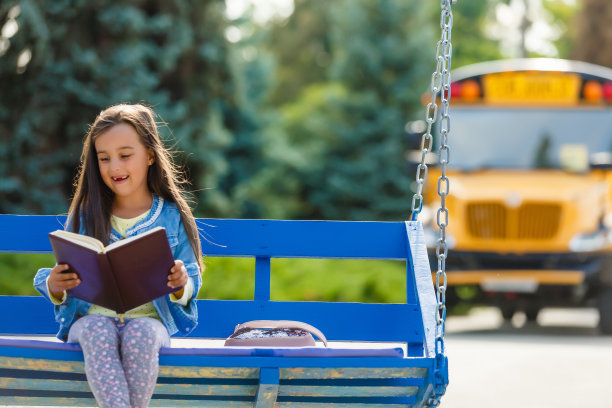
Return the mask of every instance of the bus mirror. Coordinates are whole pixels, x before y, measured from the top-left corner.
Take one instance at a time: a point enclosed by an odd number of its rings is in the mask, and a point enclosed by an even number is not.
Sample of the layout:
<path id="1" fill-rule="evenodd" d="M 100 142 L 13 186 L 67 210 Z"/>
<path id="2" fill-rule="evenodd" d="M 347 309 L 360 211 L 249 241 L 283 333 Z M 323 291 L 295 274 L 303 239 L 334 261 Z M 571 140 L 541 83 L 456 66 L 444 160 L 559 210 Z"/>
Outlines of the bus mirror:
<path id="1" fill-rule="evenodd" d="M 559 155 L 560 153 L 560 162 L 563 169 L 569 172 L 576 173 L 583 173 L 588 171 L 589 165 L 588 150 L 586 145 L 582 144 L 565 144 L 560 147 Z"/>
<path id="2" fill-rule="evenodd" d="M 590 155 L 590 159 L 589 164 L 591 168 L 595 168 L 612 169 L 612 152 L 597 152 Z"/>
<path id="3" fill-rule="evenodd" d="M 422 135 L 426 132 L 427 128 L 427 123 L 423 120 L 417 120 L 413 121 L 410 121 L 406 123 L 404 128 L 406 141 L 409 150 L 415 149 L 420 151 L 421 147 L 421 141 Z"/>

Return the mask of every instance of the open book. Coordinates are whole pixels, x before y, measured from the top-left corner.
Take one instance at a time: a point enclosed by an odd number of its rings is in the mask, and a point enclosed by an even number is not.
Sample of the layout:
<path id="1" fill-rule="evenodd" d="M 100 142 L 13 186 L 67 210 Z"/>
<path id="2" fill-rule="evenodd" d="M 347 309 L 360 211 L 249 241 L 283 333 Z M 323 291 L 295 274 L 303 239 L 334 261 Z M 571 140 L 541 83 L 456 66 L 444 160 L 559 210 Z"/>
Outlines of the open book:
<path id="1" fill-rule="evenodd" d="M 68 290 L 69 295 L 112 310 L 120 314 L 149 302 L 179 289 L 167 287 L 168 275 L 174 264 L 174 260 L 164 228 L 157 227 L 142 234 L 118 241 L 105 247 L 99 240 L 91 237 L 61 230 L 50 232 L 49 237 L 58 264 L 67 264 L 71 267 L 67 272 L 77 273 L 82 282 L 75 288 Z"/>

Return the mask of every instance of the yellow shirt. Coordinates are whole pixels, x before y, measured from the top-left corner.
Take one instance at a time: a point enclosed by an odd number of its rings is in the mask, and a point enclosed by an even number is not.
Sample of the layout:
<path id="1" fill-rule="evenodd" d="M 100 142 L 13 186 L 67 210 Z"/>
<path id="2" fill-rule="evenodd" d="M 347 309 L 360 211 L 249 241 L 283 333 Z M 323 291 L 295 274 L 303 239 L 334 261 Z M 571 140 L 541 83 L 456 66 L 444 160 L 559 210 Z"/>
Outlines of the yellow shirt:
<path id="1" fill-rule="evenodd" d="M 136 217 L 129 219 L 124 219 L 111 215 L 111 226 L 124 238 L 128 229 L 147 217 L 150 211 L 146 211 L 146 212 Z M 152 302 L 150 302 L 126 312 L 123 316 L 127 318 L 150 317 L 160 319 L 154 307 Z M 118 314 L 112 310 L 93 304 L 87 314 L 95 314 L 113 317 L 118 317 Z"/>

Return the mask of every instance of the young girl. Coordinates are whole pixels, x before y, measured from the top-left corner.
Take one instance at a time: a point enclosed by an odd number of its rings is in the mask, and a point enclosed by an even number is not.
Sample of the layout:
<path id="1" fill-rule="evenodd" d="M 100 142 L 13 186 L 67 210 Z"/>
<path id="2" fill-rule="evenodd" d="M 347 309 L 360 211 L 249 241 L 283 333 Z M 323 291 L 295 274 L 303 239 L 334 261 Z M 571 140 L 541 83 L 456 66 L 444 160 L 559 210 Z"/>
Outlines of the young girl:
<path id="1" fill-rule="evenodd" d="M 199 236 L 194 217 L 183 196 L 177 169 L 160 140 L 153 111 L 143 105 L 115 105 L 102 111 L 91 126 L 84 143 L 76 192 L 69 210 L 68 229 L 97 238 L 106 244 L 147 231 L 158 226 L 164 226 L 176 262 L 169 271 L 168 284 L 175 292 L 127 312 L 124 316 L 118 316 L 112 311 L 67 295 L 66 291 L 82 283 L 76 273 L 63 273 L 70 267 L 66 264 L 40 269 L 33 280 L 36 289 L 55 304 L 55 316 L 60 325 L 58 337 L 65 341 L 79 343 L 83 351 L 86 376 L 99 407 L 146 407 L 153 393 L 158 373 L 158 352 L 161 346 L 169 346 L 169 336 L 177 332 L 188 334 L 194 329 L 198 320 L 195 298 L 202 283 L 200 272 L 202 266 Z"/>

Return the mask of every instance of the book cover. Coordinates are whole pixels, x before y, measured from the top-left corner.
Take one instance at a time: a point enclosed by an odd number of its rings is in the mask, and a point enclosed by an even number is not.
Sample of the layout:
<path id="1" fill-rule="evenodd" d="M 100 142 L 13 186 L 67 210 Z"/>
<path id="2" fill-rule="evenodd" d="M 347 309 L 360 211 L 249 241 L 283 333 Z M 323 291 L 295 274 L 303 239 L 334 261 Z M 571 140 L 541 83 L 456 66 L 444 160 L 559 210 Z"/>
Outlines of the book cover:
<path id="1" fill-rule="evenodd" d="M 61 230 L 50 233 L 49 237 L 58 264 L 63 263 L 70 265 L 69 273 L 78 273 L 82 283 L 68 291 L 69 295 L 112 310 L 120 314 L 179 289 L 167 287 L 168 275 L 174 264 L 174 260 L 164 228 L 158 227 L 145 233 L 116 242 L 106 247 L 99 241 L 94 238 Z"/>

